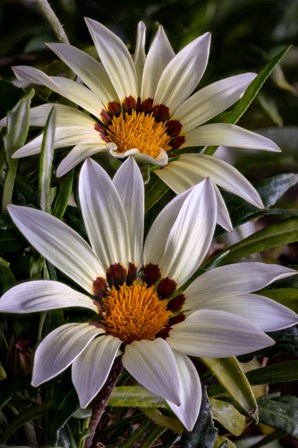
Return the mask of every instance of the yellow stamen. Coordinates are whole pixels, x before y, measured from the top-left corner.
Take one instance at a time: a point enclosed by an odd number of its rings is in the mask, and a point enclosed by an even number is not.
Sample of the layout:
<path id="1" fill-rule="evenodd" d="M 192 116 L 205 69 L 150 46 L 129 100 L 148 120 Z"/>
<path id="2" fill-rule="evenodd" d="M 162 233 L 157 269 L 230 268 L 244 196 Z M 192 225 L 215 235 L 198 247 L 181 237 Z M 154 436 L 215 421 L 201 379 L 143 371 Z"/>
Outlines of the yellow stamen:
<path id="1" fill-rule="evenodd" d="M 146 284 L 134 282 L 130 287 L 124 284 L 118 290 L 113 287 L 109 294 L 102 299 L 104 314 L 104 322 L 108 333 L 117 337 L 124 342 L 129 343 L 135 340 L 143 340 L 141 339 L 153 340 L 156 334 L 165 327 L 171 314 L 171 312 L 166 309 L 167 305 L 167 300 L 160 300 L 152 285 L 149 289 Z"/>
<path id="2" fill-rule="evenodd" d="M 149 155 L 154 158 L 158 157 L 161 148 L 167 151 L 171 148 L 168 144 L 170 138 L 167 134 L 165 125 L 161 122 L 156 122 L 152 114 L 148 115 L 143 112 L 137 112 L 134 109 L 130 114 L 126 112 L 125 115 L 114 116 L 110 124 L 107 129 L 107 134 L 110 141 L 116 144 L 118 152 L 124 152 L 130 149 L 137 148 L 142 153 Z"/>

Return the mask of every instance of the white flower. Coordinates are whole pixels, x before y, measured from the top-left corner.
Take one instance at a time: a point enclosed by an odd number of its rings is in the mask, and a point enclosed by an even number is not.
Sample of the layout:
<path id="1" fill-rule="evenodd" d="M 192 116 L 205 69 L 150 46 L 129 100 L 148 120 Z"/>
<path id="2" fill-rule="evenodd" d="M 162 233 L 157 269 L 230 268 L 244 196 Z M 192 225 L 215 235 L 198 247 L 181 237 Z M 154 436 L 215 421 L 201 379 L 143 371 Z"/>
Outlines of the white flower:
<path id="1" fill-rule="evenodd" d="M 184 289 L 183 285 L 190 279 L 205 257 L 212 240 L 217 218 L 216 197 L 213 184 L 208 180 L 177 196 L 158 215 L 143 243 L 144 221 L 144 187 L 140 170 L 131 156 L 122 165 L 112 181 L 103 169 L 89 158 L 84 164 L 79 179 L 79 197 L 84 222 L 91 246 L 86 241 L 63 222 L 45 212 L 21 206 L 9 206 L 9 213 L 19 229 L 33 246 L 85 292 L 80 292 L 62 283 L 48 280 L 32 281 L 15 286 L 3 295 L 0 301 L 0 312 L 25 313 L 70 307 L 86 308 L 94 312 L 94 316 L 89 323 L 68 323 L 49 333 L 36 349 L 32 384 L 36 386 L 57 376 L 71 365 L 73 383 L 77 391 L 81 407 L 86 407 L 98 393 L 107 379 L 116 357 L 121 355 L 124 367 L 140 384 L 166 400 L 171 408 L 188 430 L 192 429 L 198 416 L 201 400 L 201 390 L 199 376 L 189 356 L 204 357 L 228 357 L 256 351 L 272 344 L 273 340 L 264 333 L 289 326 L 297 322 L 296 313 L 265 297 L 252 293 L 274 281 L 294 274 L 293 270 L 281 266 L 258 263 L 244 263 L 229 265 L 205 272 Z"/>
<path id="2" fill-rule="evenodd" d="M 55 106 L 57 114 L 57 125 L 54 148 L 74 147 L 58 166 L 57 175 L 62 176 L 85 159 L 101 151 L 109 151 L 112 155 L 121 159 L 132 155 L 139 161 L 155 164 L 155 173 L 176 193 L 182 192 L 208 177 L 217 185 L 239 196 L 258 207 L 262 207 L 262 201 L 255 189 L 235 168 L 217 158 L 199 153 L 196 148 L 208 145 L 217 145 L 274 151 L 279 151 L 277 145 L 267 138 L 233 125 L 221 123 L 205 124 L 238 101 L 256 74 L 246 73 L 224 79 L 194 92 L 205 71 L 209 55 L 210 34 L 206 33 L 192 41 L 175 55 L 163 29 L 160 25 L 146 56 L 145 51 L 145 25 L 140 21 L 138 28 L 136 51 L 133 57 L 122 41 L 103 25 L 92 19 L 85 19 L 100 59 L 100 63 L 86 53 L 70 45 L 59 43 L 49 45 L 52 51 L 71 68 L 81 82 L 77 82 L 58 76 L 49 76 L 34 67 L 20 66 L 13 68 L 20 83 L 43 85 L 74 103 L 79 109 L 60 104 L 47 104 L 31 109 L 30 125 L 43 128 L 51 108 Z M 17 151 L 12 157 L 24 157 L 39 153 L 42 136 L 38 136 Z M 180 154 L 177 150 L 194 146 L 194 153 Z M 0 124 L 5 127 L 5 118 Z"/>

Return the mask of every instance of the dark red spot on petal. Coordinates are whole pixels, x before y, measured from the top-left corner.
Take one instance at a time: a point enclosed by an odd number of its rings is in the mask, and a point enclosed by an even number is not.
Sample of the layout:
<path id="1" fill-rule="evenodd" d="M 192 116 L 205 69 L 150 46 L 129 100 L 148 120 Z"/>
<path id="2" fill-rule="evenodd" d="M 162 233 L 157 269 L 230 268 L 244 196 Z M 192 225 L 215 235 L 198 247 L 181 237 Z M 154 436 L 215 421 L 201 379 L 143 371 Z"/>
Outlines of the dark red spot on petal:
<path id="1" fill-rule="evenodd" d="M 122 104 L 122 108 L 124 112 L 128 112 L 129 113 L 134 109 L 136 108 L 136 99 L 131 96 L 125 98 Z"/>
<path id="2" fill-rule="evenodd" d="M 108 105 L 108 111 L 110 115 L 115 116 L 119 116 L 121 112 L 121 105 L 119 103 L 115 102 L 109 102 Z"/>
<path id="3" fill-rule="evenodd" d="M 177 120 L 170 120 L 167 124 L 166 126 L 167 130 L 167 134 L 173 137 L 177 137 L 180 134 L 182 127 L 181 123 Z"/>
<path id="4" fill-rule="evenodd" d="M 145 100 L 140 104 L 140 111 L 146 113 L 151 113 L 152 111 L 153 103 L 153 99 L 151 98 L 149 98 Z"/>
<path id="5" fill-rule="evenodd" d="M 158 106 L 154 106 L 152 110 L 156 121 L 158 122 L 163 121 L 165 121 L 169 119 L 169 109 L 167 106 L 163 105 L 156 105 Z"/>
<path id="6" fill-rule="evenodd" d="M 166 327 L 164 328 L 155 335 L 156 339 L 158 337 L 165 339 L 169 336 L 169 333 L 171 329 L 170 327 Z"/>
<path id="7" fill-rule="evenodd" d="M 127 272 L 127 270 L 119 263 L 118 263 L 111 265 L 107 270 L 107 280 L 110 286 L 115 286 L 116 288 L 126 282 Z"/>
<path id="8" fill-rule="evenodd" d="M 175 281 L 169 278 L 163 278 L 160 282 L 157 288 L 157 292 L 159 297 L 162 299 L 166 299 L 170 297 L 174 292 L 176 289 L 177 284 L 176 283 Z"/>
<path id="9" fill-rule="evenodd" d="M 160 277 L 160 271 L 158 266 L 150 263 L 144 267 L 143 274 L 143 281 L 149 286 L 154 285 Z"/>
<path id="10" fill-rule="evenodd" d="M 171 327 L 176 324 L 181 322 L 185 320 L 185 315 L 181 313 L 182 314 L 179 314 L 170 318 L 168 324 Z"/>
<path id="11" fill-rule="evenodd" d="M 111 117 L 109 113 L 104 109 L 103 109 L 100 114 L 100 118 L 102 122 L 105 125 L 103 126 L 108 126 L 111 121 L 112 118 Z"/>
<path id="12" fill-rule="evenodd" d="M 93 287 L 94 295 L 99 298 L 100 298 L 106 294 L 107 290 L 107 283 L 105 279 L 101 277 L 97 277 L 95 281 L 93 283 Z"/>
<path id="13" fill-rule="evenodd" d="M 185 137 L 183 136 L 176 136 L 178 137 L 174 137 L 169 143 L 169 146 L 173 149 L 177 149 L 182 146 L 182 145 L 185 141 Z"/>
<path id="14" fill-rule="evenodd" d="M 137 276 L 137 268 L 134 264 L 130 263 L 129 264 L 126 281 L 127 286 L 133 285 L 131 284 L 136 280 Z"/>
<path id="15" fill-rule="evenodd" d="M 180 294 L 178 295 L 169 301 L 167 308 L 167 309 L 173 311 L 171 312 L 176 312 L 181 310 L 183 305 L 185 301 L 185 297 L 184 294 Z"/>

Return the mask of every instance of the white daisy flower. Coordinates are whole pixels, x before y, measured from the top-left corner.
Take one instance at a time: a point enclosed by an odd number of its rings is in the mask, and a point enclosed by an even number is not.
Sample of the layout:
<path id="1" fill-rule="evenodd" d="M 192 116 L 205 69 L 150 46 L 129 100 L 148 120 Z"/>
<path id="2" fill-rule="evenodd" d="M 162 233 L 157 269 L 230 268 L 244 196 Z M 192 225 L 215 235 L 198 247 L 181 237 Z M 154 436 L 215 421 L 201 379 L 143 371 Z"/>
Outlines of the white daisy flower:
<path id="1" fill-rule="evenodd" d="M 281 266 L 258 263 L 240 263 L 217 268 L 202 274 L 185 289 L 183 285 L 189 280 L 206 256 L 212 240 L 217 218 L 217 202 L 213 184 L 208 179 L 174 198 L 155 219 L 143 243 L 144 223 L 144 187 L 141 173 L 134 159 L 130 157 L 121 166 L 112 180 L 98 164 L 90 159 L 84 163 L 79 180 L 79 196 L 82 213 L 90 245 L 82 237 L 60 220 L 42 211 L 21 206 L 9 205 L 9 212 L 15 224 L 33 246 L 46 258 L 85 292 L 80 292 L 60 282 L 47 280 L 31 281 L 15 286 L 3 295 L 0 301 L 0 312 L 27 313 L 70 307 L 82 307 L 94 312 L 94 316 L 89 323 L 67 323 L 48 334 L 38 347 L 35 354 L 32 385 L 37 386 L 55 377 L 71 366 L 72 380 L 82 408 L 86 407 L 101 389 L 108 377 L 116 358 L 120 356 L 124 367 L 135 380 L 153 393 L 164 398 L 188 431 L 192 429 L 199 414 L 201 399 L 200 379 L 190 357 L 226 357 L 241 355 L 269 346 L 275 342 L 263 331 L 274 331 L 297 323 L 297 315 L 282 305 L 252 292 L 259 290 L 275 280 L 293 275 L 295 271 Z"/>
<path id="2" fill-rule="evenodd" d="M 196 148 L 208 145 L 217 145 L 273 151 L 279 151 L 278 146 L 270 139 L 233 125 L 222 123 L 205 124 L 239 100 L 248 86 L 255 77 L 255 73 L 245 73 L 224 79 L 194 92 L 205 71 L 209 57 L 210 33 L 198 37 L 175 54 L 161 25 L 145 55 L 145 25 L 140 21 L 138 28 L 136 50 L 132 56 L 123 42 L 106 27 L 94 20 L 87 18 L 86 22 L 96 48 L 100 62 L 81 50 L 70 45 L 61 43 L 49 44 L 50 49 L 78 76 L 79 82 L 57 76 L 49 76 L 34 67 L 20 66 L 13 68 L 20 83 L 43 85 L 74 103 L 80 109 L 60 104 L 46 104 L 31 109 L 30 125 L 43 128 L 51 108 L 55 106 L 57 114 L 57 125 L 54 148 L 73 147 L 57 168 L 57 176 L 62 176 L 88 157 L 105 150 L 119 159 L 132 155 L 139 161 L 155 165 L 155 173 L 176 193 L 182 192 L 207 177 L 219 186 L 239 196 L 258 207 L 263 207 L 261 198 L 249 182 L 233 167 L 217 158 L 199 153 Z M 42 136 L 38 136 L 12 155 L 17 158 L 38 154 L 41 146 Z M 194 146 L 194 152 L 178 155 L 177 150 Z M 2 119 L 0 125 L 5 126 L 6 120 Z"/>

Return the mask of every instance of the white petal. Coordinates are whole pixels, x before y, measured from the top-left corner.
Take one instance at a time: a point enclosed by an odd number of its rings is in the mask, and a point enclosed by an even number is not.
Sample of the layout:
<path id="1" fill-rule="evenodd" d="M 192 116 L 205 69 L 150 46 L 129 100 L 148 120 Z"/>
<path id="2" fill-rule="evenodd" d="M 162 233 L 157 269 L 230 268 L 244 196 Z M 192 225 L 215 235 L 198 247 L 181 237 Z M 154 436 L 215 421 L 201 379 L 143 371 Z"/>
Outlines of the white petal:
<path id="1" fill-rule="evenodd" d="M 176 361 L 172 351 L 165 340 L 159 338 L 152 341 L 147 340 L 135 341 L 126 346 L 124 355 L 122 356 L 123 365 L 130 374 L 143 386 L 155 394 L 177 405 L 180 405 L 180 387 L 179 374 Z"/>
<path id="2" fill-rule="evenodd" d="M 20 206 L 10 205 L 8 208 L 10 215 L 16 225 L 30 243 L 47 259 L 55 266 L 89 292 L 93 293 L 93 281 L 99 276 L 105 277 L 105 273 L 100 262 L 92 250 L 83 238 L 68 226 L 58 219 L 42 211 L 36 209 Z"/>
<path id="3" fill-rule="evenodd" d="M 141 95 L 141 99 L 144 100 L 148 98 L 154 98 L 155 92 L 161 75 L 163 71 L 167 65 L 175 55 L 175 54 L 167 37 L 162 26 L 160 26 L 154 38 L 147 55 L 144 67 Z"/>
<path id="4" fill-rule="evenodd" d="M 97 117 L 101 110 L 101 99 L 94 93 L 84 86 L 72 80 L 60 77 L 51 77 L 36 68 L 27 66 L 19 66 L 14 68 L 14 72 L 18 80 L 24 80 L 34 84 L 44 85 L 53 91 L 73 102 L 92 114 Z"/>
<path id="5" fill-rule="evenodd" d="M 94 129 L 96 122 L 95 120 L 85 113 L 78 110 L 73 107 L 70 107 L 65 105 L 53 103 L 50 103 L 35 107 L 30 110 L 30 120 L 29 124 L 32 126 L 42 127 L 45 126 L 48 116 L 50 112 L 54 106 L 56 114 L 56 119 L 57 127 L 66 127 L 70 126 L 81 127 L 85 127 L 90 129 Z"/>
<path id="6" fill-rule="evenodd" d="M 92 340 L 92 341 L 80 355 L 74 360 L 72 367 L 72 381 L 78 394 L 81 408 L 87 407 L 90 402 L 98 393 L 107 379 L 112 367 L 120 346 L 122 342 L 119 339 L 109 335 L 105 336 L 102 336 Z"/>
<path id="7" fill-rule="evenodd" d="M 179 159 L 169 163 L 164 169 L 154 171 L 176 194 L 183 191 L 198 183 L 204 178 L 208 177 L 217 185 L 230 192 L 239 196 L 257 207 L 262 208 L 263 204 L 259 194 L 246 178 L 235 168 L 231 165 L 215 157 L 202 154 L 182 154 Z"/>
<path id="8" fill-rule="evenodd" d="M 154 158 L 149 155 L 142 153 L 137 149 L 136 148 L 128 150 L 123 153 L 118 152 L 116 148 L 115 147 L 111 147 L 110 152 L 110 154 L 119 159 L 123 159 L 130 156 L 133 156 L 135 160 L 136 160 L 140 163 L 148 163 L 159 166 L 163 166 L 167 164 L 168 160 L 168 156 L 166 152 L 161 147 L 159 155 L 155 158 Z M 109 142 L 108 146 L 112 144 L 110 143 Z"/>
<path id="9" fill-rule="evenodd" d="M 138 24 L 137 32 L 136 47 L 134 57 L 133 57 L 136 70 L 138 85 L 138 92 L 142 91 L 141 90 L 141 86 L 143 70 L 144 65 L 146 57 L 145 51 L 146 31 L 146 27 L 144 23 L 145 22 L 140 21 Z"/>
<path id="10" fill-rule="evenodd" d="M 99 55 L 104 66 L 117 93 L 120 101 L 123 101 L 125 97 L 133 96 L 136 100 L 138 98 L 137 83 L 137 79 L 135 67 L 133 60 L 125 44 L 112 32 L 107 28 L 98 22 L 90 18 L 86 18 L 86 23 Z"/>
<path id="11" fill-rule="evenodd" d="M 40 344 L 35 353 L 33 372 L 32 385 L 37 386 L 53 378 L 58 375 L 71 365 L 72 363 L 95 337 L 103 332 L 103 330 L 87 323 L 74 323 L 70 324 L 66 324 L 56 329 L 46 336 L 46 337 Z"/>
<path id="12" fill-rule="evenodd" d="M 117 99 L 116 93 L 103 66 L 88 54 L 71 45 L 60 43 L 56 43 L 54 44 L 47 44 L 50 49 L 64 62 L 69 66 L 84 83 L 87 86 L 101 99 L 102 107 L 110 101 Z"/>
<path id="13" fill-rule="evenodd" d="M 222 311 L 203 309 L 192 313 L 184 321 L 177 324 L 173 327 L 167 340 L 169 344 L 173 349 L 191 356 L 209 357 L 222 358 L 241 355 L 253 352 L 274 344 L 274 341 L 269 337 L 257 326 L 251 323 L 246 319 L 238 315 Z"/>
<path id="14" fill-rule="evenodd" d="M 59 177 L 63 176 L 87 158 L 93 155 L 107 150 L 106 144 L 101 144 L 99 143 L 94 145 L 78 145 L 73 148 L 60 163 L 57 169 L 56 176 Z"/>
<path id="15" fill-rule="evenodd" d="M 187 45 L 172 59 L 164 70 L 160 78 L 156 91 L 154 102 L 156 104 L 165 104 L 170 110 L 173 113 L 178 106 L 183 103 L 184 100 L 189 97 L 196 87 L 204 73 L 208 60 L 210 44 L 210 33 L 206 33 Z"/>
<path id="16" fill-rule="evenodd" d="M 105 267 L 108 268 L 111 264 L 118 263 L 127 266 L 131 258 L 130 249 L 128 227 L 125 213 L 122 202 L 116 189 L 106 171 L 98 164 L 91 159 L 87 159 L 81 170 L 79 185 L 79 195 L 82 213 L 88 236 L 92 246 Z"/>
<path id="17" fill-rule="evenodd" d="M 229 213 L 224 200 L 219 190 L 216 185 L 213 185 L 216 196 L 217 206 L 217 223 L 226 230 L 230 232 L 233 230 L 233 226 L 231 221 L 230 218 Z"/>
<path id="18" fill-rule="evenodd" d="M 227 109 L 240 99 L 245 90 L 255 77 L 257 75 L 253 73 L 246 73 L 227 78 L 214 83 L 198 91 L 185 101 L 176 111 L 172 118 L 177 119 L 181 122 L 184 133 L 206 122 Z"/>
<path id="19" fill-rule="evenodd" d="M 257 291 L 265 287 L 274 281 L 289 277 L 296 274 L 296 271 L 285 267 L 273 264 L 268 264 L 257 262 L 242 262 L 219 267 L 208 271 L 199 276 L 185 291 L 187 299 L 188 306 L 192 308 L 196 307 L 196 303 L 208 302 L 211 297 L 218 297 L 224 300 L 232 295 Z"/>
<path id="20" fill-rule="evenodd" d="M 205 180 L 192 189 L 186 197 L 174 223 L 171 209 L 165 208 L 161 213 L 152 226 L 146 239 L 145 254 L 145 260 L 149 262 L 159 265 L 163 276 L 172 278 L 176 281 L 178 285 L 182 285 L 195 271 L 203 260 L 210 246 L 212 240 L 217 218 L 217 207 L 216 197 L 213 186 L 209 180 Z M 167 224 L 168 235 L 164 238 L 164 231 L 160 229 L 160 223 L 164 220 Z M 167 213 L 170 215 L 170 222 L 168 223 Z M 150 261 L 148 255 L 148 249 L 151 256 Z M 173 205 L 176 209 L 177 205 L 175 201 Z M 168 227 L 169 223 L 172 224 L 171 228 Z"/>
<path id="21" fill-rule="evenodd" d="M 56 127 L 55 132 L 54 149 L 61 148 L 77 145 L 84 145 L 88 144 L 92 145 L 96 144 L 101 145 L 102 141 L 98 133 L 95 129 L 82 127 L 68 126 L 70 127 L 64 127 L 62 128 Z M 41 146 L 43 135 L 43 133 L 18 150 L 13 154 L 13 158 L 19 158 L 39 154 L 41 150 Z"/>
<path id="22" fill-rule="evenodd" d="M 98 307 L 92 299 L 85 295 L 78 292 L 64 284 L 59 282 L 47 280 L 38 280 L 36 281 L 31 281 L 20 284 L 12 288 L 5 293 L 0 300 L 0 312 L 23 313 L 27 313 L 43 311 L 69 307 L 83 307 L 94 311 L 98 314 Z"/>
<path id="23" fill-rule="evenodd" d="M 144 229 L 144 185 L 142 176 L 139 168 L 133 158 L 128 158 L 114 176 L 113 182 L 122 201 L 127 220 L 131 250 L 131 258 L 129 261 L 133 263 L 138 267 L 142 264 L 142 260 Z"/>
<path id="24" fill-rule="evenodd" d="M 180 395 L 181 405 L 178 406 L 168 401 L 169 406 L 189 432 L 192 430 L 199 414 L 201 404 L 202 394 L 200 379 L 198 374 L 191 360 L 186 356 L 178 352 L 174 352 L 180 377 Z"/>
<path id="25" fill-rule="evenodd" d="M 198 127 L 186 133 L 185 138 L 186 140 L 184 144 L 185 147 L 194 146 L 200 146 L 217 145 L 253 149 L 258 149 L 279 152 L 280 148 L 271 140 L 265 137 L 242 128 L 238 126 L 224 123 L 219 123 L 215 124 L 210 124 Z"/>

